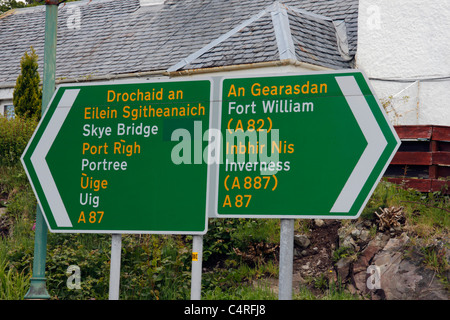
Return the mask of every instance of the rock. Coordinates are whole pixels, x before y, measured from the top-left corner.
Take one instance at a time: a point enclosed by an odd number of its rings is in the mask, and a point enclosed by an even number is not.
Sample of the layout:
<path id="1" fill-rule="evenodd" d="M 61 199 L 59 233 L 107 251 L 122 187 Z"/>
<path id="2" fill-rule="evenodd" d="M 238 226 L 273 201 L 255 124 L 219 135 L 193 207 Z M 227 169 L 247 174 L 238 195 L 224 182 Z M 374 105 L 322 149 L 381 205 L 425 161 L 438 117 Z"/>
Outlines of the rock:
<path id="1" fill-rule="evenodd" d="M 368 228 L 372 227 L 372 222 L 369 220 L 364 220 L 363 222 L 364 226 Z"/>
<path id="2" fill-rule="evenodd" d="M 314 219 L 314 222 L 317 227 L 321 227 L 325 224 L 324 220 L 320 219 Z"/>
<path id="3" fill-rule="evenodd" d="M 306 250 L 302 250 L 297 248 L 294 248 L 294 252 L 295 256 L 302 257 L 308 256 L 308 254 Z"/>
<path id="4" fill-rule="evenodd" d="M 370 276 L 367 272 L 372 259 L 380 250 L 382 250 L 385 243 L 376 238 L 368 243 L 367 247 L 362 251 L 357 260 L 353 265 L 353 274 L 352 278 L 356 288 L 363 293 L 367 293 L 370 291 L 367 287 L 367 278 Z"/>
<path id="5" fill-rule="evenodd" d="M 337 232 L 338 234 L 339 240 L 340 240 L 346 237 L 347 235 L 347 231 L 345 227 L 340 227 L 342 228 L 339 228 Z"/>
<path id="6" fill-rule="evenodd" d="M 361 234 L 361 230 L 360 230 L 356 228 L 351 231 L 351 235 L 354 240 L 358 240 L 358 239 Z"/>
<path id="7" fill-rule="evenodd" d="M 309 270 L 310 268 L 310 264 L 309 260 L 306 264 L 301 266 L 302 269 L 305 270 Z"/>
<path id="8" fill-rule="evenodd" d="M 0 216 L 4 215 L 6 212 L 7 208 L 3 207 L 0 207 Z"/>
<path id="9" fill-rule="evenodd" d="M 347 288 L 351 294 L 355 295 L 356 293 L 357 295 L 357 291 L 355 287 L 351 284 L 350 283 L 347 287 Z"/>
<path id="10" fill-rule="evenodd" d="M 360 238 L 361 241 L 366 241 L 368 240 L 370 235 L 370 231 L 368 230 L 362 230 L 359 238 Z"/>
<path id="11" fill-rule="evenodd" d="M 409 241 L 408 236 L 404 233 L 400 238 L 392 238 L 381 251 L 377 253 L 373 259 L 372 265 L 379 271 L 379 281 L 377 289 L 384 295 L 386 300 L 449 300 L 449 294 L 445 289 L 443 284 L 438 280 L 434 271 L 425 267 L 422 263 L 423 258 L 420 249 L 415 248 L 409 252 L 408 257 L 404 255 L 402 249 Z"/>
<path id="12" fill-rule="evenodd" d="M 344 257 L 338 260 L 338 261 L 335 266 L 341 281 L 345 281 L 345 280 L 348 276 L 350 272 L 350 267 L 353 260 L 353 258 L 349 256 L 348 257 Z"/>
<path id="13" fill-rule="evenodd" d="M 352 276 L 353 284 L 354 282 L 355 286 L 361 293 L 366 294 L 370 291 L 369 290 L 366 285 L 368 274 L 366 273 L 366 269 L 363 270 L 363 271 L 356 273 L 355 272 Z"/>
<path id="14" fill-rule="evenodd" d="M 310 241 L 306 235 L 294 235 L 294 244 L 303 249 L 305 249 L 310 245 Z"/>
<path id="15" fill-rule="evenodd" d="M 359 250 L 359 248 L 351 236 L 346 236 L 342 241 L 342 243 L 340 240 L 340 247 L 343 247 L 350 248 L 355 251 Z"/>
<path id="16" fill-rule="evenodd" d="M 390 236 L 383 233 L 378 233 L 373 241 L 373 245 L 375 245 L 382 248 L 386 245 L 390 238 Z"/>
<path id="17" fill-rule="evenodd" d="M 358 259 L 354 264 L 354 272 L 357 273 L 363 271 L 365 272 L 367 268 L 370 264 L 372 259 L 382 248 L 371 242 L 368 245 L 361 253 L 358 257 Z"/>

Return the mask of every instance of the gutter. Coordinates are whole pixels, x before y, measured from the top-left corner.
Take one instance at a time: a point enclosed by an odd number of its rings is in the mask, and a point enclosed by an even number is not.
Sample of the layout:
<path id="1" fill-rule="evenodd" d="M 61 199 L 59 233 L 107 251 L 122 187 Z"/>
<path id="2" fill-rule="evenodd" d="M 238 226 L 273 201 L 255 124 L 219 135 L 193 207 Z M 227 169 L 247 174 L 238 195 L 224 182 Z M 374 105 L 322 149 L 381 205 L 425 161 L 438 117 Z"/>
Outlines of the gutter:
<path id="1" fill-rule="evenodd" d="M 55 84 L 79 83 L 101 81 L 121 80 L 122 79 L 151 77 L 164 76 L 171 78 L 172 77 L 185 76 L 210 73 L 234 71 L 253 69 L 272 67 L 293 66 L 305 68 L 314 71 L 323 71 L 332 70 L 331 68 L 323 67 L 303 62 L 293 59 L 284 59 L 282 60 L 244 64 L 196 69 L 192 69 L 176 71 L 170 71 L 162 70 L 142 72 L 117 74 L 118 75 L 87 76 L 72 78 L 56 79 Z M 11 89 L 15 87 L 15 82 L 10 82 L 12 83 L 0 84 L 0 89 Z"/>
<path id="2" fill-rule="evenodd" d="M 200 74 L 233 71 L 244 70 L 262 68 L 271 67 L 292 66 L 296 66 L 301 67 L 315 71 L 319 71 L 332 70 L 329 68 L 314 65 L 307 63 L 301 62 L 297 60 L 293 59 L 285 59 L 281 60 L 246 64 L 244 64 L 225 66 L 206 68 L 196 69 L 192 69 L 177 71 L 168 71 L 164 73 L 170 77 L 182 76 Z"/>
<path id="3" fill-rule="evenodd" d="M 85 76 L 73 78 L 64 78 L 56 79 L 56 84 L 70 83 L 89 82 L 111 80 L 117 80 L 129 78 L 137 78 L 153 76 L 158 76 L 164 75 L 165 71 L 163 69 L 158 71 L 151 71 L 141 72 L 129 73 L 113 74 L 98 76 Z"/>
<path id="4" fill-rule="evenodd" d="M 167 75 L 163 69 L 159 71 L 153 71 L 130 73 L 125 73 L 116 75 L 112 74 L 99 76 L 84 76 L 72 78 L 57 78 L 55 81 L 56 84 L 75 83 L 91 82 L 100 81 L 104 81 L 117 80 L 129 78 L 138 78 L 143 77 L 163 75 Z M 9 89 L 14 88 L 16 84 L 14 81 L 10 83 L 0 84 L 0 89 Z M 42 80 L 40 84 L 42 87 Z"/>

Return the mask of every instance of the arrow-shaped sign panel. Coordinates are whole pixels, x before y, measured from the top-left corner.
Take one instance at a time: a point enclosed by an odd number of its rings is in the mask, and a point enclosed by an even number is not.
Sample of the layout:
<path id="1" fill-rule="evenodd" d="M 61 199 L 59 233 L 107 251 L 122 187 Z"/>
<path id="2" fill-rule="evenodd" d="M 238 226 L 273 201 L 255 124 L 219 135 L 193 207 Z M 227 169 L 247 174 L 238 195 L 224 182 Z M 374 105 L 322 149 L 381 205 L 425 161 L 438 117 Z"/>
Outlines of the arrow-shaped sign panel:
<path id="1" fill-rule="evenodd" d="M 273 75 L 264 77 L 226 78 L 222 81 L 220 130 L 225 138 L 221 149 L 224 158 L 217 167 L 215 178 L 218 182 L 215 194 L 215 208 L 211 208 L 210 217 L 301 218 L 357 218 L 361 212 L 400 144 L 397 134 L 388 121 L 384 110 L 377 100 L 367 80 L 360 71 L 349 71 L 300 75 Z"/>
<path id="2" fill-rule="evenodd" d="M 61 86 L 57 89 L 22 157 L 22 161 L 50 230 L 54 232 L 127 233 L 184 234 L 204 234 L 207 229 L 206 202 L 208 196 L 207 181 L 208 165 L 204 162 L 198 162 L 196 151 L 206 149 L 208 141 L 193 137 L 197 135 L 203 137 L 209 127 L 210 115 L 210 80 L 182 81 L 162 81 L 105 83 Z"/>
<path id="3" fill-rule="evenodd" d="M 354 203 L 356 198 L 359 194 L 381 155 L 386 147 L 387 142 L 373 114 L 354 77 L 352 76 L 336 77 L 335 78 L 367 142 L 367 145 L 340 194 L 330 212 L 349 212 Z"/>
<path id="4" fill-rule="evenodd" d="M 42 137 L 39 141 L 34 152 L 31 156 L 31 162 L 34 167 L 38 178 L 42 184 L 42 188 L 49 204 L 53 209 L 55 222 L 58 227 L 72 227 L 72 224 L 68 215 L 68 214 L 46 161 L 46 157 L 53 143 L 77 96 L 80 90 L 78 89 L 74 89 L 70 90 L 66 90 L 60 100 L 54 113 L 49 122 L 47 130 L 43 133 Z"/>

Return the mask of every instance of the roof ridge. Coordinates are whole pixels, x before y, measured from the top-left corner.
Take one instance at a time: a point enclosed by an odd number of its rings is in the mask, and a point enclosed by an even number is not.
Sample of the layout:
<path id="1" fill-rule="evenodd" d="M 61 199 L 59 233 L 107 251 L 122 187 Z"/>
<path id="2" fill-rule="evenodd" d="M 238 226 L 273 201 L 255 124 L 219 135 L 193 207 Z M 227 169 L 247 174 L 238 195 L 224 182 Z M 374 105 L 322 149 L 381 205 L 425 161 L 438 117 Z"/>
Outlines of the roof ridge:
<path id="1" fill-rule="evenodd" d="M 316 13 L 303 9 L 298 8 L 291 5 L 286 5 L 286 9 L 287 8 L 294 12 L 307 15 L 317 21 L 317 20 L 324 21 L 328 21 L 332 22 L 333 20 L 332 18 L 325 16 L 321 14 Z"/>
<path id="2" fill-rule="evenodd" d="M 273 4 L 276 8 L 271 12 L 272 20 L 274 28 L 280 59 L 281 60 L 288 59 L 292 59 L 297 60 L 295 53 L 295 49 L 286 8 L 286 6 L 279 1 L 277 1 Z"/>
<path id="3" fill-rule="evenodd" d="M 276 0 L 265 8 L 241 23 L 226 33 L 220 36 L 198 50 L 189 55 L 167 69 L 168 72 L 173 72 L 181 69 L 187 66 L 195 60 L 216 46 L 227 40 L 241 30 L 270 13 L 276 38 L 279 55 L 280 60 L 298 60 L 296 52 L 287 12 L 288 10 L 296 14 L 306 15 L 313 20 L 320 23 L 329 23 L 334 29 L 336 37 L 336 44 L 340 55 L 345 61 L 349 61 L 354 58 L 349 55 L 348 42 L 345 21 L 341 20 L 334 21 L 333 19 L 324 15 L 316 13 L 283 3 L 283 1 Z"/>
<path id="4" fill-rule="evenodd" d="M 293 6 L 287 6 L 290 10 L 296 13 L 301 14 L 307 15 L 317 22 L 321 23 L 321 22 L 325 21 L 331 23 L 335 31 L 336 38 L 336 42 L 339 53 L 345 61 L 349 61 L 354 58 L 349 54 L 349 49 L 348 38 L 345 20 L 333 20 L 332 18 L 325 16 L 321 14 L 314 13 L 303 9 L 297 8 Z"/>
<path id="5" fill-rule="evenodd" d="M 275 2 L 243 22 L 238 25 L 226 33 L 215 39 L 205 46 L 191 54 L 166 70 L 169 72 L 173 72 L 178 70 L 184 67 L 217 45 L 228 39 L 232 36 L 252 23 L 256 21 L 265 15 L 274 10 L 274 9 L 280 1 L 275 1 Z"/>

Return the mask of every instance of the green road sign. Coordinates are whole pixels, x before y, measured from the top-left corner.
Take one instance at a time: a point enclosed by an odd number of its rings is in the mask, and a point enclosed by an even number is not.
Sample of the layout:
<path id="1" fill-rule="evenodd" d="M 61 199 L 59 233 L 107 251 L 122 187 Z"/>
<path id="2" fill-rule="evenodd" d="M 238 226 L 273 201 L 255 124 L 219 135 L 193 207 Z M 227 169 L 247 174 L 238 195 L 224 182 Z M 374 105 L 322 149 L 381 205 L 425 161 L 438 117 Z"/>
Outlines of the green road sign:
<path id="1" fill-rule="evenodd" d="M 356 70 L 342 72 L 268 76 L 187 81 L 161 81 L 138 83 L 108 83 L 62 86 L 57 89 L 48 108 L 21 158 L 49 227 L 53 232 L 161 233 L 205 234 L 207 227 L 207 217 L 306 218 L 357 218 L 401 143 L 363 74 Z"/>
<path id="2" fill-rule="evenodd" d="M 359 215 L 400 144 L 396 134 L 363 74 L 358 71 L 352 70 L 348 72 L 322 73 L 303 75 L 269 76 L 248 78 L 226 78 L 222 81 L 220 130 L 223 136 L 222 159 L 217 171 L 216 207 L 210 216 L 223 217 L 300 218 L 355 218 Z"/>
<path id="3" fill-rule="evenodd" d="M 54 232 L 135 233 L 164 233 L 205 234 L 207 227 L 206 207 L 208 166 L 203 162 L 192 164 L 178 161 L 177 146 L 180 140 L 191 139 L 185 135 L 203 134 L 209 127 L 210 113 L 210 80 L 180 81 L 76 85 L 62 86 L 57 89 L 38 127 L 22 157 L 22 162 L 26 170 L 50 230 Z M 192 152 L 203 147 L 204 140 L 192 142 Z M 182 137 L 176 134 L 178 128 L 184 133 Z"/>

